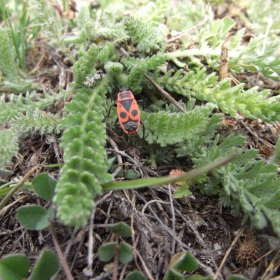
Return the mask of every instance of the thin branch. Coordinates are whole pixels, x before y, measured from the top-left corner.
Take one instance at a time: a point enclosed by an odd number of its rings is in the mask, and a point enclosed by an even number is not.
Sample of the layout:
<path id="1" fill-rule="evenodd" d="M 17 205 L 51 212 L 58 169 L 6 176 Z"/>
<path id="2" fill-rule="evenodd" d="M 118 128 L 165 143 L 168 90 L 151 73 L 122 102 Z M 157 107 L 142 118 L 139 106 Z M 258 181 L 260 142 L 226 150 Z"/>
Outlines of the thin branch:
<path id="1" fill-rule="evenodd" d="M 111 151 L 117 154 L 118 156 L 118 154 L 128 158 L 129 162 L 130 161 L 137 166 L 141 175 L 141 179 L 142 178 L 144 177 L 142 169 L 140 167 L 141 163 L 140 163 L 133 159 L 133 158 L 123 151 L 121 151 L 117 149 L 113 149 L 107 148 L 107 151 Z M 117 174 L 116 171 L 112 174 L 116 176 L 119 172 L 119 170 Z"/>
<path id="2" fill-rule="evenodd" d="M 173 198 L 171 188 L 171 184 L 168 184 L 169 195 L 170 201 L 170 207 L 172 218 L 172 229 L 175 233 L 176 231 L 176 226 L 175 224 L 176 220 L 174 208 L 173 202 Z M 172 253 L 174 256 L 175 250 L 175 241 L 176 241 L 173 237 L 172 248 Z"/>
<path id="3" fill-rule="evenodd" d="M 154 280 L 154 279 L 151 274 L 143 259 L 140 254 L 136 249 L 135 251 L 142 264 L 147 275 L 150 280 Z"/>
<path id="4" fill-rule="evenodd" d="M 206 16 L 206 17 L 202 20 L 196 25 L 179 33 L 175 35 L 170 38 L 165 39 L 166 43 L 171 43 L 169 42 L 175 41 L 182 38 L 187 36 L 190 33 L 196 30 L 205 24 L 206 22 L 206 21 L 210 18 Z"/>
<path id="5" fill-rule="evenodd" d="M 117 234 L 116 239 L 117 245 L 115 246 L 114 255 L 114 261 L 113 276 L 112 280 L 117 280 L 118 274 L 118 267 L 119 251 L 119 237 Z"/>
<path id="6" fill-rule="evenodd" d="M 51 223 L 50 228 L 50 229 L 53 241 L 59 258 L 62 266 L 66 275 L 67 279 L 70 280 L 74 280 L 73 275 L 72 277 L 71 272 L 67 263 L 64 257 L 59 245 L 55 234 L 53 225 Z"/>
<path id="7" fill-rule="evenodd" d="M 231 246 L 229 247 L 224 256 L 222 262 L 221 262 L 219 267 L 215 274 L 214 279 L 218 279 L 217 278 L 221 271 L 229 255 L 232 250 L 232 249 L 240 237 L 244 230 L 244 227 L 242 227 L 239 231 L 238 233 L 232 242 Z"/>
<path id="8" fill-rule="evenodd" d="M 113 139 L 108 136 L 107 135 L 107 140 L 113 148 L 112 150 L 115 152 L 116 152 L 119 166 L 117 168 L 112 175 L 113 177 L 114 179 L 120 171 L 121 171 L 123 162 L 121 157 L 118 152 L 119 150 L 117 145 L 113 140 Z"/>
<path id="9" fill-rule="evenodd" d="M 188 113 L 187 112 L 180 103 L 175 100 L 171 95 L 160 87 L 152 78 L 145 74 L 145 77 L 152 83 L 155 88 L 157 88 L 162 95 L 164 97 L 171 103 L 173 104 L 180 110 L 184 113 Z"/>
<path id="10" fill-rule="evenodd" d="M 164 204 L 168 204 L 170 203 L 166 202 L 155 199 L 156 200 L 151 200 L 145 204 L 145 205 L 142 209 L 141 214 L 144 215 L 146 208 L 151 204 L 155 202 Z"/>
<path id="11" fill-rule="evenodd" d="M 94 245 L 93 236 L 94 223 L 93 223 L 95 215 L 95 206 L 91 213 L 89 226 L 89 230 L 88 234 L 89 238 L 88 247 L 88 254 L 87 258 L 88 270 L 92 271 L 93 258 L 94 254 L 93 253 L 93 249 Z"/>
<path id="12" fill-rule="evenodd" d="M 3 199 L 0 204 L 0 210 L 7 204 L 10 199 L 23 185 L 33 173 L 37 168 L 39 166 L 34 166 L 22 179 L 22 180 L 15 185 Z"/>

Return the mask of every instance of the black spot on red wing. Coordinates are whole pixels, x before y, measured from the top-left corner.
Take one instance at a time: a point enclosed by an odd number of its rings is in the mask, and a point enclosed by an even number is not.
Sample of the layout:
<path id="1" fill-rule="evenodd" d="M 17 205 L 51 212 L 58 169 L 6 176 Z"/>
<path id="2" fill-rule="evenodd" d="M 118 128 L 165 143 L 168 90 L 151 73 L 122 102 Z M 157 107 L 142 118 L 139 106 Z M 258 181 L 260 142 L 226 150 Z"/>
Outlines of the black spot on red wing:
<path id="1" fill-rule="evenodd" d="M 131 103 L 132 105 L 133 100 L 125 100 L 120 102 L 123 107 L 124 107 L 127 112 L 129 112 L 129 111 L 131 107 Z"/>
<path id="2" fill-rule="evenodd" d="M 124 112 L 122 112 L 119 114 L 120 118 L 126 118 L 127 114 Z"/>
<path id="3" fill-rule="evenodd" d="M 134 116 L 134 117 L 138 115 L 138 110 L 135 110 L 135 109 L 131 111 L 132 116 Z"/>

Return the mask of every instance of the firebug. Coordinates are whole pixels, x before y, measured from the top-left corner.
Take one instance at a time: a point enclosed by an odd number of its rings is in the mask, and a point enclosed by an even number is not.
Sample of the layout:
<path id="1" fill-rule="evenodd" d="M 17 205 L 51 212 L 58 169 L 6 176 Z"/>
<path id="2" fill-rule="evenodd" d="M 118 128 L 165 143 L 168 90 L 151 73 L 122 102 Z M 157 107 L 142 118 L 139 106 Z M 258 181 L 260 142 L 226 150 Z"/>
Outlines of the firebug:
<path id="1" fill-rule="evenodd" d="M 118 120 L 120 124 L 120 125 L 124 132 L 130 135 L 133 135 L 137 133 L 140 127 L 140 122 L 143 126 L 143 124 L 140 118 L 140 112 L 137 101 L 136 100 L 132 92 L 132 91 L 125 87 L 120 89 L 117 98 L 117 105 L 116 103 L 118 118 L 116 121 Z M 143 127 L 143 136 L 144 134 L 144 125 Z M 110 110 L 109 109 L 109 113 L 108 116 L 110 114 Z"/>
<path id="2" fill-rule="evenodd" d="M 126 133 L 130 135 L 133 135 L 137 133 L 139 129 L 140 125 L 140 113 L 138 105 L 132 92 L 126 88 L 121 88 L 118 94 L 117 101 L 117 109 L 118 119 L 121 127 L 124 131 Z"/>

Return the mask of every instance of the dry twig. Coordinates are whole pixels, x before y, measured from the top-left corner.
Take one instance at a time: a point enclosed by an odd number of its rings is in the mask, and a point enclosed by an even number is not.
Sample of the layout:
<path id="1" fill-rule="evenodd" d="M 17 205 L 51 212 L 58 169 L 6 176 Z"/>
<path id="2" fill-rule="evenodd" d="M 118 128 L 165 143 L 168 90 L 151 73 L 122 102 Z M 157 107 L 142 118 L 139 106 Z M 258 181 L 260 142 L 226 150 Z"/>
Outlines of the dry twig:
<path id="1" fill-rule="evenodd" d="M 244 230 L 244 227 L 242 227 L 239 231 L 238 233 L 232 242 L 231 246 L 229 247 L 224 256 L 222 262 L 221 262 L 219 267 L 215 274 L 214 279 L 218 279 L 217 278 L 221 271 L 228 257 L 234 246 L 235 245 L 242 234 Z"/>
<path id="2" fill-rule="evenodd" d="M 73 275 L 72 277 L 71 272 L 67 263 L 63 255 L 59 245 L 55 234 L 53 225 L 51 223 L 50 228 L 50 229 L 53 240 L 58 256 L 60 260 L 60 262 L 63 268 L 65 273 L 68 280 L 74 280 Z"/>
<path id="3" fill-rule="evenodd" d="M 157 88 L 162 95 L 164 97 L 171 103 L 173 104 L 180 110 L 184 113 L 188 113 L 187 112 L 180 103 L 175 100 L 172 96 L 158 85 L 152 78 L 145 74 L 145 77 L 153 84 L 155 88 Z"/>

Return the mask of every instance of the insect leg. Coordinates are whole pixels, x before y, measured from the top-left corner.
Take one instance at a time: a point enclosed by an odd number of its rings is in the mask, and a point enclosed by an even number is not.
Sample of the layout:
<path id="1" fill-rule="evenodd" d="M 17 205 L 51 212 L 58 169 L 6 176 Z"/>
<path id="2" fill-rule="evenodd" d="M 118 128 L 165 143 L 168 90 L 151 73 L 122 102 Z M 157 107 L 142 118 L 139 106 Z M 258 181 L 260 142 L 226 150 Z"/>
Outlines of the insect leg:
<path id="1" fill-rule="evenodd" d="M 113 125 L 114 127 L 118 121 L 118 119 L 117 117 Z"/>
<path id="2" fill-rule="evenodd" d="M 145 139 L 145 127 L 141 119 L 140 122 L 142 124 L 143 128 L 143 139 Z"/>
<path id="3" fill-rule="evenodd" d="M 116 107 L 118 106 L 116 104 L 112 104 L 109 109 L 109 111 L 107 117 L 108 118 L 110 114 L 111 110 L 111 109 L 113 106 Z"/>

